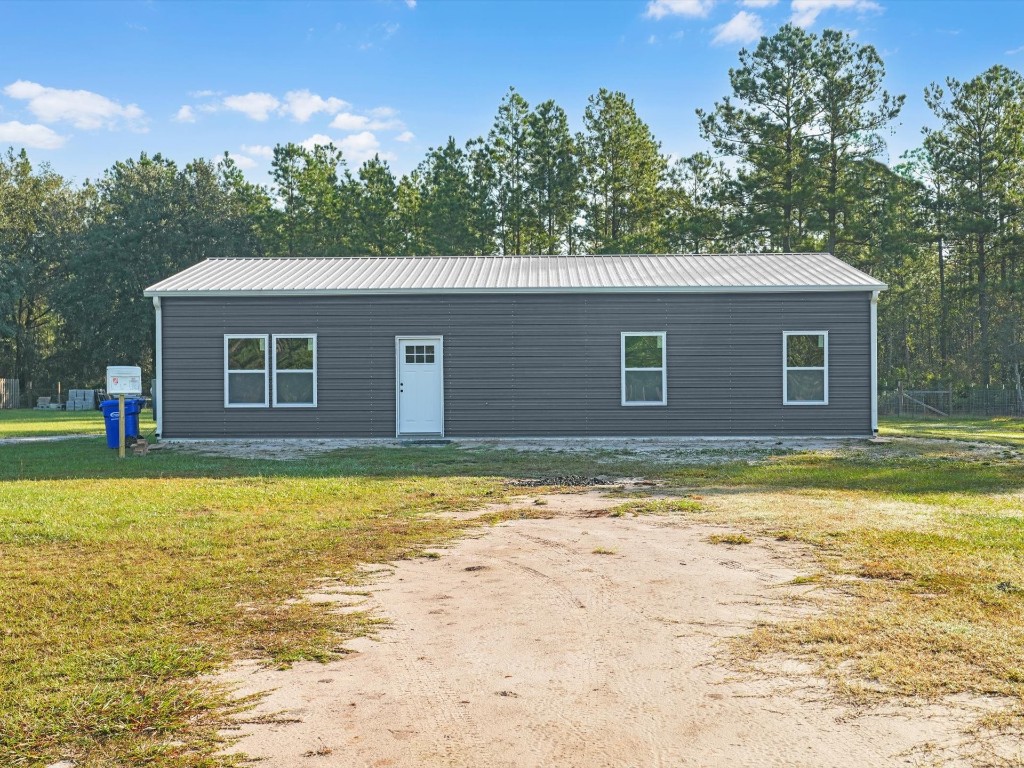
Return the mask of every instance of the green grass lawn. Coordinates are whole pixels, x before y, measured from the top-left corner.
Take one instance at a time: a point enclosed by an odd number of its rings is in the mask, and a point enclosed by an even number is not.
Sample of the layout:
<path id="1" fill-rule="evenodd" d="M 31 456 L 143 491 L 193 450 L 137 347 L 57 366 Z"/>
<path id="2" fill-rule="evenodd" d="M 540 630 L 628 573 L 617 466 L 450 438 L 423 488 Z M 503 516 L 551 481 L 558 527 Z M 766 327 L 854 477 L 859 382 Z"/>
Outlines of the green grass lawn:
<path id="1" fill-rule="evenodd" d="M 881 688 L 894 694 L 999 693 L 1020 704 L 1024 696 L 1024 478 L 1020 463 L 996 451 L 925 450 L 895 453 L 886 446 L 872 446 L 868 453 L 789 453 L 711 466 L 652 465 L 631 454 L 565 454 L 421 447 L 344 450 L 290 462 L 220 458 L 167 449 L 121 461 L 96 438 L 0 447 L 0 765 L 39 765 L 70 757 L 80 766 L 215 766 L 230 762 L 217 754 L 216 728 L 231 707 L 229 696 L 197 678 L 237 658 L 260 658 L 271 664 L 337 658 L 344 639 L 373 629 L 365 616 L 336 614 L 296 598 L 325 576 L 357 584 L 356 565 L 418 555 L 475 524 L 433 517 L 435 510 L 468 509 L 507 494 L 503 476 L 605 475 L 662 476 L 678 500 L 628 502 L 628 510 L 727 522 L 756 541 L 769 537 L 802 540 L 817 557 L 820 580 L 849 596 L 825 614 L 757 631 L 746 640 L 749 653 L 783 652 L 809 657 L 851 696 Z"/>
<path id="2" fill-rule="evenodd" d="M 0 410 L 0 439 L 19 437 L 52 436 L 78 434 L 104 434 L 104 423 L 102 413 L 98 411 L 80 411 L 72 412 L 24 409 Z M 155 431 L 155 424 L 152 420 L 152 411 L 146 410 L 140 414 L 140 428 L 145 435 Z"/>
<path id="3" fill-rule="evenodd" d="M 924 419 L 892 417 L 880 420 L 880 436 L 903 436 L 962 440 L 997 443 L 1020 448 L 1024 446 L 1024 419 L 1009 417 L 999 417 L 984 419 L 959 418 L 953 419 Z"/>

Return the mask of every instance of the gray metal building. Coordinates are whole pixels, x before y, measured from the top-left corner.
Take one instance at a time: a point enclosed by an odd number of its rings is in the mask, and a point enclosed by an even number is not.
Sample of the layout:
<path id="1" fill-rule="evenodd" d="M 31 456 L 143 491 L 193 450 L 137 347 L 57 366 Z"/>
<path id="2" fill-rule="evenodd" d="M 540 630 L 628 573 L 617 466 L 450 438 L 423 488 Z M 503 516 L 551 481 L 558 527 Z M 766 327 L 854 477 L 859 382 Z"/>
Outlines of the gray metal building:
<path id="1" fill-rule="evenodd" d="M 885 285 L 828 254 L 733 254 L 725 255 L 501 256 L 310 259 L 210 259 L 146 289 L 156 307 L 156 383 L 159 435 L 164 438 L 268 437 L 523 436 L 869 436 L 876 428 L 876 301 Z"/>

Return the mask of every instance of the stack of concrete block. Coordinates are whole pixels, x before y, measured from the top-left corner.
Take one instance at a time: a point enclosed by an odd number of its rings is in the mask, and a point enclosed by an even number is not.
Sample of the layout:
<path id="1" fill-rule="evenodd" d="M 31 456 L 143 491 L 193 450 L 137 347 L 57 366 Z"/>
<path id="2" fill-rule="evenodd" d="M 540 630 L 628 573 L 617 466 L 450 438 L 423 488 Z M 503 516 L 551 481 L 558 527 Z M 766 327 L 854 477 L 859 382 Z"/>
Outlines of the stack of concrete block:
<path id="1" fill-rule="evenodd" d="M 89 389 L 71 389 L 68 393 L 68 400 L 66 404 L 66 410 L 71 411 L 90 411 L 95 409 L 96 403 L 96 399 L 95 390 Z"/>

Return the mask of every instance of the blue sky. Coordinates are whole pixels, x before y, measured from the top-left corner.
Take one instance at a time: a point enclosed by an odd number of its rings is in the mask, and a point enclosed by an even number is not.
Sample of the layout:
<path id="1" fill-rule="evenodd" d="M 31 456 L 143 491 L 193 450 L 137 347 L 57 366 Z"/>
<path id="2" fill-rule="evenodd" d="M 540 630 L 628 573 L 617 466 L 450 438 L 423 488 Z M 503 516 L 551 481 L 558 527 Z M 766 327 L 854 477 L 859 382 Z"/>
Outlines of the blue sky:
<path id="1" fill-rule="evenodd" d="M 487 132 L 501 96 L 513 84 L 532 104 L 552 97 L 567 110 L 577 129 L 588 96 L 601 87 L 626 91 L 668 153 L 683 154 L 703 148 L 694 112 L 728 93 L 727 73 L 741 47 L 792 19 L 815 32 L 827 27 L 843 29 L 879 49 L 887 65 L 889 91 L 907 94 L 907 104 L 889 143 L 891 157 L 918 144 L 921 127 L 931 120 L 921 94 L 927 84 L 950 75 L 966 79 L 997 63 L 1024 70 L 1024 2 L 889 0 L 647 0 L 591 2 L 450 2 L 443 0 L 371 0 L 350 3 L 50 2 L 0 4 L 0 145 L 28 146 L 31 157 L 80 182 L 97 176 L 116 160 L 158 150 L 180 162 L 230 151 L 253 180 L 267 181 L 269 148 L 278 142 L 333 139 L 354 164 L 379 151 L 399 173 L 413 169 L 427 150 L 453 134 L 460 142 Z"/>

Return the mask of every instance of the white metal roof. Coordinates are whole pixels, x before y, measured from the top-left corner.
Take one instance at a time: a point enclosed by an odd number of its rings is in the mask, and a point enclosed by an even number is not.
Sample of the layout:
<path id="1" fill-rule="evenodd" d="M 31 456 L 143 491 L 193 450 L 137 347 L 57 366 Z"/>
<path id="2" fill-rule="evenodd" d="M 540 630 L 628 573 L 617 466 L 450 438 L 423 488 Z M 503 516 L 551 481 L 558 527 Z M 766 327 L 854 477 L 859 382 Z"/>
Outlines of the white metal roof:
<path id="1" fill-rule="evenodd" d="M 520 293 L 543 292 L 756 292 L 884 290 L 886 285 L 829 254 L 806 253 L 798 254 L 680 254 L 658 255 L 365 257 L 315 258 L 240 258 L 208 259 L 145 289 L 146 296 L 205 295 L 316 295 L 366 293 Z"/>

